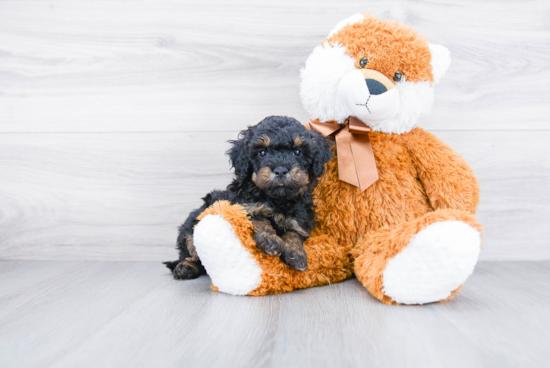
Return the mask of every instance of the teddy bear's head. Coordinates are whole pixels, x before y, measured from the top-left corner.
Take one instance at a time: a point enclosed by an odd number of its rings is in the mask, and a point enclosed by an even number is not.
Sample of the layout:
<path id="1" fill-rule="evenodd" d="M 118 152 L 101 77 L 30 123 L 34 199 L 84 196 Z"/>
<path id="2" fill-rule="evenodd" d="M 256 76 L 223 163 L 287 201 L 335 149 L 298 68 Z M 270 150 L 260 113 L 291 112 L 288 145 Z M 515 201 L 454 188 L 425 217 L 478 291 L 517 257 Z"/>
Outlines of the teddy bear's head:
<path id="1" fill-rule="evenodd" d="M 418 34 L 412 28 L 390 20 L 381 20 L 367 14 L 357 14 L 337 24 L 325 41 L 314 49 L 301 72 L 301 97 L 303 105 L 313 119 L 318 119 L 322 122 L 333 121 L 342 123 L 350 116 L 356 117 L 374 130 L 389 133 L 402 133 L 411 131 L 421 114 L 429 110 L 433 101 L 433 85 L 437 83 L 450 66 L 450 52 L 443 46 L 429 44 L 426 38 Z"/>

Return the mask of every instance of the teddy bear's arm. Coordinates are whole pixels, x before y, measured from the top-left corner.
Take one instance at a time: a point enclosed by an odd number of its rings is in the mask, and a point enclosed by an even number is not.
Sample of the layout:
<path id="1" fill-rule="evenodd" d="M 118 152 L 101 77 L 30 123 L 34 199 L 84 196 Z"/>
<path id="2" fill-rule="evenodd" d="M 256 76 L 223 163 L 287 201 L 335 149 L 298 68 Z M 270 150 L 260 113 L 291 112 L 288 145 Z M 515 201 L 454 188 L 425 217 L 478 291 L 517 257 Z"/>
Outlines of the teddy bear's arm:
<path id="1" fill-rule="evenodd" d="M 431 205 L 435 209 L 457 209 L 475 213 L 479 200 L 479 185 L 472 169 L 462 157 L 434 135 L 417 128 L 408 141 L 408 147 L 417 170 L 417 174 L 425 189 Z"/>

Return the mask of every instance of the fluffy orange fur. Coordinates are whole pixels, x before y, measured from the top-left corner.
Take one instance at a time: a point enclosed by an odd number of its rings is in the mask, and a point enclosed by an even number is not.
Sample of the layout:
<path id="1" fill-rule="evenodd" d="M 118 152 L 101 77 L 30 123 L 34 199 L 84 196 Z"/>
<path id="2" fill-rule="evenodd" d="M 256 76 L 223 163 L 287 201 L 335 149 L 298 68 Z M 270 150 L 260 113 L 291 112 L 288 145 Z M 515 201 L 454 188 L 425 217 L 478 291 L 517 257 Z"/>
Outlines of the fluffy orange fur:
<path id="1" fill-rule="evenodd" d="M 447 209 L 443 210 L 430 212 L 425 215 L 410 221 L 404 222 L 396 226 L 389 226 L 383 227 L 378 230 L 369 232 L 364 238 L 360 240 L 353 251 L 353 255 L 355 256 L 354 269 L 355 274 L 371 294 L 383 302 L 391 305 L 394 302 L 389 297 L 383 294 L 383 272 L 388 261 L 399 253 L 410 241 L 417 233 L 429 225 L 439 221 L 462 221 L 481 231 L 481 227 L 477 222 L 474 216 L 464 211 Z"/>
<path id="2" fill-rule="evenodd" d="M 476 221 L 474 216 L 479 200 L 479 185 L 471 168 L 457 153 L 431 134 L 417 127 L 410 132 L 399 135 L 376 132 L 369 134 L 374 152 L 380 179 L 363 193 L 357 188 L 339 180 L 335 160 L 327 165 L 327 171 L 315 189 L 317 221 L 321 232 L 330 233 L 342 244 L 356 244 L 352 252 L 355 275 L 375 297 L 386 303 L 392 303 L 391 299 L 382 293 L 383 281 L 382 274 L 388 261 L 406 246 L 413 236 L 428 225 L 437 221 L 461 220 L 480 230 L 481 226 Z M 331 226 L 336 216 L 340 217 L 339 222 L 346 224 L 342 227 Z"/>
<path id="3" fill-rule="evenodd" d="M 341 246 L 327 235 L 315 234 L 303 244 L 308 256 L 308 270 L 304 272 L 298 272 L 282 263 L 278 257 L 270 257 L 264 254 L 257 248 L 253 239 L 252 225 L 244 208 L 239 205 L 232 205 L 227 201 L 219 201 L 204 211 L 198 218 L 199 220 L 210 214 L 220 215 L 231 224 L 236 235 L 241 241 L 244 248 L 249 251 L 263 272 L 261 285 L 248 295 L 261 295 L 286 292 L 296 289 L 322 285 L 341 281 L 348 278 L 352 275 L 352 265 L 348 256 L 351 250 L 351 246 Z"/>
<path id="4" fill-rule="evenodd" d="M 405 75 L 407 81 L 415 82 L 420 81 L 434 81 L 430 64 L 431 56 L 428 46 L 428 41 L 425 37 L 418 35 L 415 30 L 392 20 L 384 20 L 365 14 L 365 20 L 345 27 L 327 40 L 329 44 L 333 45 L 337 43 L 344 45 L 348 54 L 356 60 L 356 66 L 364 56 L 368 59 L 367 69 L 373 69 L 379 71 L 391 80 L 396 72 L 400 72 Z"/>
<path id="5" fill-rule="evenodd" d="M 224 202 L 216 203 L 202 214 L 219 214 L 229 221 L 243 245 L 253 256 L 262 270 L 262 283 L 249 295 L 264 295 L 341 281 L 355 274 L 372 295 L 385 303 L 394 303 L 383 291 L 383 273 L 388 261 L 401 251 L 417 232 L 438 221 L 462 221 L 482 231 L 474 216 L 479 200 L 479 186 L 472 169 L 457 153 L 431 134 L 417 128 L 405 134 L 369 133 L 380 179 L 362 193 L 359 188 L 338 180 L 337 156 L 327 166 L 314 191 L 317 220 L 317 228 L 303 246 L 308 255 L 309 270 L 301 273 L 287 267 L 279 259 L 266 256 L 257 249 L 252 237 L 252 226 L 241 207 Z M 368 68 L 376 69 L 391 79 L 396 70 L 403 72 L 409 81 L 433 81 L 427 40 L 410 28 L 391 21 L 384 21 L 368 16 L 363 22 L 347 26 L 327 40 L 332 43 L 338 42 L 346 46 L 350 54 L 358 60 L 364 56 L 369 58 Z M 460 286 L 451 296 L 459 292 Z"/>
<path id="6" fill-rule="evenodd" d="M 296 289 L 338 282 L 348 278 L 352 275 L 352 270 L 373 296 L 386 303 L 392 303 L 391 299 L 382 293 L 383 281 L 382 274 L 388 261 L 406 246 L 415 234 L 434 222 L 460 220 L 481 231 L 481 227 L 473 217 L 479 198 L 479 187 L 472 170 L 459 155 L 431 134 L 417 128 L 408 133 L 397 135 L 374 132 L 370 134 L 380 179 L 363 193 L 356 187 L 338 180 L 337 157 L 327 164 L 326 171 L 314 191 L 317 217 L 317 227 L 310 238 L 303 244 L 308 256 L 309 269 L 304 272 L 297 272 L 283 264 L 278 258 L 266 256 L 256 248 L 252 235 L 252 226 L 243 207 L 224 201 L 217 202 L 200 215 L 199 220 L 208 214 L 218 214 L 232 224 L 235 233 L 263 270 L 261 285 L 249 295 L 259 295 L 286 292 Z"/>

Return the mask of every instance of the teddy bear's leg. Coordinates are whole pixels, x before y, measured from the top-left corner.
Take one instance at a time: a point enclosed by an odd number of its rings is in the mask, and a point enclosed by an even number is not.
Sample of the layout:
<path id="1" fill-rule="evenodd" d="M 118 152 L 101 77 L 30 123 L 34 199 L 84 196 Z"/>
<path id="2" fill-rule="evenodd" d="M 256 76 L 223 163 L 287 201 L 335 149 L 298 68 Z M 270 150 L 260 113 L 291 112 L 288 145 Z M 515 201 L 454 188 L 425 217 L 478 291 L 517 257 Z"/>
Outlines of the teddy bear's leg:
<path id="1" fill-rule="evenodd" d="M 301 272 L 295 271 L 284 264 L 279 257 L 269 257 L 257 249 L 252 234 L 252 226 L 243 207 L 224 201 L 219 201 L 207 209 L 198 217 L 199 221 L 194 230 L 194 244 L 201 261 L 212 280 L 213 288 L 221 292 L 236 295 L 261 295 L 286 292 L 299 288 L 304 288 L 338 282 L 350 277 L 352 273 L 352 264 L 350 260 L 350 248 L 340 246 L 326 235 L 311 236 L 303 245 L 308 255 L 308 270 Z"/>
<path id="2" fill-rule="evenodd" d="M 422 304 L 449 299 L 460 290 L 461 286 L 472 273 L 480 252 L 481 240 L 481 228 L 474 216 L 464 211 L 454 210 L 436 210 L 414 220 L 392 227 L 383 228 L 367 234 L 357 245 L 353 252 L 355 257 L 354 266 L 355 274 L 372 295 L 385 303 Z"/>

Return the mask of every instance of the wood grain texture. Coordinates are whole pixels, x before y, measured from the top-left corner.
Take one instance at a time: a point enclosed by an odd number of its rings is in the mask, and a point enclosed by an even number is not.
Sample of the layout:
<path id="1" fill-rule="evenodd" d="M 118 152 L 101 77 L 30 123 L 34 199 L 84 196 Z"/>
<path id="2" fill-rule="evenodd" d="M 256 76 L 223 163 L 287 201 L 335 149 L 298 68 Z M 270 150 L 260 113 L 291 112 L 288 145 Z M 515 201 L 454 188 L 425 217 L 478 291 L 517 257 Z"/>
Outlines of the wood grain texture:
<path id="1" fill-rule="evenodd" d="M 299 71 L 308 55 L 338 21 L 363 10 L 411 25 L 434 42 L 450 47 L 454 63 L 438 89 L 433 113 L 419 122 L 464 155 L 475 169 L 483 189 L 479 217 L 486 229 L 482 260 L 527 260 L 550 259 L 549 137 L 550 29 L 547 21 L 550 3 L 542 0 L 501 2 L 444 0 L 430 1 L 298 1 L 203 1 L 173 0 L 128 2 L 121 0 L 102 2 L 82 0 L 24 1 L 0 0 L 0 259 L 147 260 L 166 260 L 174 257 L 175 230 L 208 190 L 225 187 L 231 177 L 224 152 L 238 131 L 268 115 L 283 114 L 308 120 L 299 100 Z"/>
<path id="2" fill-rule="evenodd" d="M 454 60 L 450 70 L 438 88 L 434 113 L 421 124 L 428 129 L 451 130 L 507 130 L 511 129 L 548 130 L 550 67 L 550 31 L 547 20 L 550 3 L 544 0 L 508 2 L 443 0 L 433 1 L 320 1 L 204 1 L 198 2 L 174 0 L 129 2 L 122 0 L 105 2 L 56 0 L 47 2 L 4 0 L 0 5 L 0 132 L 206 131 L 235 130 L 273 114 L 289 115 L 305 121 L 307 116 L 299 101 L 299 71 L 308 55 L 337 22 L 357 12 L 369 11 L 375 15 L 394 19 L 414 27 L 434 43 L 444 43 L 451 51 Z"/>
<path id="3" fill-rule="evenodd" d="M 224 133 L 151 133 L 147 134 L 130 133 L 126 134 L 26 134 L 0 135 L 3 178 L 0 184 L 0 248 L 1 258 L 62 259 L 100 259 L 159 260 L 174 256 L 176 230 L 191 210 L 200 206 L 202 197 L 212 190 L 227 186 L 231 177 L 228 160 L 224 155 L 227 139 L 237 135 Z"/>
<path id="4" fill-rule="evenodd" d="M 184 221 L 189 212 L 200 205 L 200 198 L 211 190 L 226 187 L 232 176 L 224 151 L 229 147 L 227 140 L 236 138 L 237 132 L 205 133 L 33 134 L 6 134 L 0 135 L 0 259 L 147 260 L 168 260 L 177 256 L 174 247 L 177 226 Z M 550 153 L 548 147 L 550 132 L 533 132 L 444 131 L 435 133 L 469 161 L 480 181 L 482 192 L 478 216 L 486 230 L 481 260 L 535 260 L 550 259 L 550 199 Z"/>
<path id="5" fill-rule="evenodd" d="M 0 261 L 0 272 L 5 269 L 0 287 L 0 359 L 3 367 L 205 367 L 397 367 L 546 367 L 550 354 L 546 346 L 550 336 L 550 262 L 481 262 L 458 297 L 448 302 L 419 306 L 387 306 L 372 298 L 356 280 L 279 295 L 260 297 L 235 297 L 210 291 L 210 279 L 206 276 L 190 281 L 175 281 L 161 264 L 148 262 L 122 262 Z M 4 303 L 19 303 L 19 308 L 5 311 Z M 35 279 L 34 283 L 19 279 L 22 275 Z"/>
<path id="6" fill-rule="evenodd" d="M 152 263 L 139 263 L 129 262 L 120 268 L 117 263 L 104 262 L 100 263 L 86 262 L 65 264 L 53 262 L 48 263 L 54 276 L 42 278 L 41 262 L 28 262 L 20 264 L 21 271 L 31 274 L 35 281 L 34 285 L 18 288 L 11 292 L 1 292 L 2 303 L 18 304 L 16 308 L 4 310 L 0 313 L 0 355 L 3 366 L 48 366 L 61 355 L 80 343 L 83 338 L 99 329 L 158 284 L 160 280 L 151 276 L 161 265 Z M 20 283 L 16 273 L 3 277 L 3 282 L 16 286 Z M 58 272 L 59 267 L 66 268 L 64 273 Z"/>

